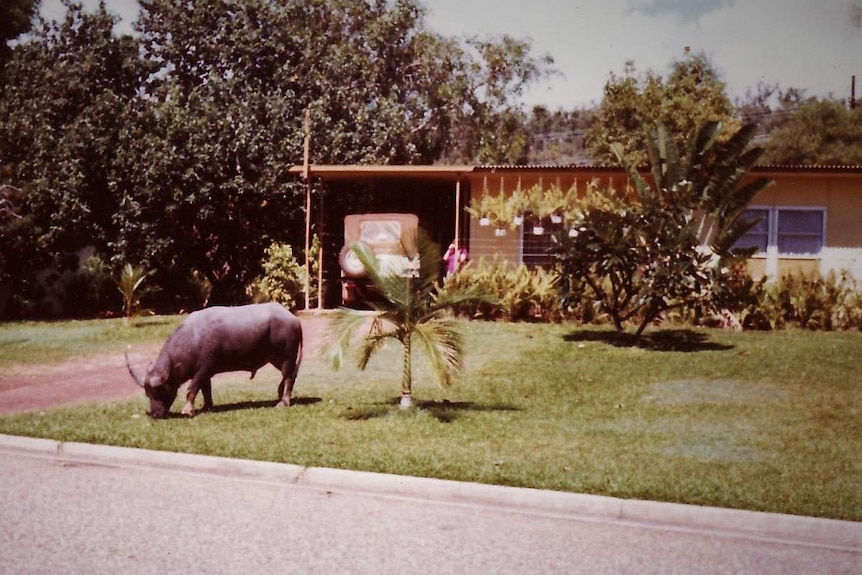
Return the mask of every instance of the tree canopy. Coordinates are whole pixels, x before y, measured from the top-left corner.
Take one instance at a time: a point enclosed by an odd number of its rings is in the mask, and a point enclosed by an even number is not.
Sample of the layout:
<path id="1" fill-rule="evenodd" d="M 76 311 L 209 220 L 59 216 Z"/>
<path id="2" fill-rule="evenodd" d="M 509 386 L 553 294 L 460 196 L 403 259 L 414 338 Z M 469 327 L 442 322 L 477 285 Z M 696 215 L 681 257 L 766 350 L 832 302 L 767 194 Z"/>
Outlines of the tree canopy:
<path id="1" fill-rule="evenodd" d="M 686 52 L 683 58 L 674 63 L 672 71 L 666 80 L 651 71 L 637 76 L 634 62 L 628 62 L 623 77 L 612 74 L 604 89 L 604 95 L 598 111 L 599 119 L 587 132 L 586 143 L 594 163 L 612 166 L 617 161 L 610 147 L 611 142 L 620 142 L 630 156 L 628 160 L 639 165 L 646 165 L 646 129 L 663 125 L 674 135 L 676 146 L 683 147 L 689 134 L 705 122 L 718 121 L 730 126 L 740 124 L 734 118 L 734 109 L 726 93 L 726 87 L 717 69 L 705 54 Z"/>
<path id="2" fill-rule="evenodd" d="M 285 167 L 302 162 L 304 114 L 309 110 L 312 121 L 312 163 L 431 163 L 438 161 L 516 162 L 527 157 L 528 144 L 519 97 L 527 86 L 553 71 L 551 58 L 534 56 L 530 41 L 511 38 L 449 38 L 430 31 L 424 24 L 424 9 L 418 0 L 202 0 L 194 3 L 165 0 L 141 0 L 134 36 L 117 36 L 114 17 L 102 5 L 92 13 L 69 1 L 63 22 L 37 21 L 32 36 L 12 48 L 0 85 L 0 183 L 20 191 L 13 201 L 16 218 L 0 219 L 0 279 L 21 299 L 40 298 L 29 279 L 42 265 L 64 261 L 88 246 L 116 269 L 126 261 L 158 270 L 155 280 L 175 290 L 195 270 L 213 284 L 212 301 L 235 301 L 258 271 L 265 249 L 274 241 L 300 244 L 304 206 L 298 184 L 285 179 Z"/>
<path id="3" fill-rule="evenodd" d="M 5 63 L 11 52 L 8 42 L 17 38 L 30 29 L 32 19 L 36 11 L 38 4 L 36 0 L 5 0 L 0 6 L 0 68 Z"/>
<path id="4" fill-rule="evenodd" d="M 811 98 L 795 105 L 784 114 L 786 118 L 771 134 L 765 146 L 764 163 L 781 164 L 862 165 L 862 107 L 848 108 L 843 102 L 826 99 Z"/>

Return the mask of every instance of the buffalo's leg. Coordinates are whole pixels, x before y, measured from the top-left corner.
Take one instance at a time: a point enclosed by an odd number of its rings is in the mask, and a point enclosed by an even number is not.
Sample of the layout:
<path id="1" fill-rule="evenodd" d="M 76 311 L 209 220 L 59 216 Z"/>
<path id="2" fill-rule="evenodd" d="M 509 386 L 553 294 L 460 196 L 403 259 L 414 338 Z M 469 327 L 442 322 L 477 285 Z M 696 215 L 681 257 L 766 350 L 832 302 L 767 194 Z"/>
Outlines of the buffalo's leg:
<path id="1" fill-rule="evenodd" d="M 291 402 L 291 398 L 298 370 L 298 357 L 295 353 L 291 358 L 290 356 L 280 365 L 273 363 L 282 373 L 282 378 L 278 388 L 278 396 L 279 400 L 275 407 L 289 407 Z"/>
<path id="2" fill-rule="evenodd" d="M 209 377 L 205 375 L 196 374 L 192 379 L 186 395 L 186 402 L 182 410 L 182 415 L 190 417 L 194 417 L 196 414 L 194 407 L 196 397 L 199 390 L 203 390 L 205 409 L 207 408 L 207 403 L 212 409 L 211 381 Z"/>
<path id="3" fill-rule="evenodd" d="M 204 403 L 202 411 L 208 412 L 213 410 L 214 406 L 212 396 L 212 388 L 211 379 L 206 379 L 201 385 L 200 389 L 203 395 Z"/>
<path id="4" fill-rule="evenodd" d="M 290 407 L 291 397 L 295 380 L 288 377 L 283 377 L 283 378 L 279 385 L 279 401 L 276 407 Z"/>

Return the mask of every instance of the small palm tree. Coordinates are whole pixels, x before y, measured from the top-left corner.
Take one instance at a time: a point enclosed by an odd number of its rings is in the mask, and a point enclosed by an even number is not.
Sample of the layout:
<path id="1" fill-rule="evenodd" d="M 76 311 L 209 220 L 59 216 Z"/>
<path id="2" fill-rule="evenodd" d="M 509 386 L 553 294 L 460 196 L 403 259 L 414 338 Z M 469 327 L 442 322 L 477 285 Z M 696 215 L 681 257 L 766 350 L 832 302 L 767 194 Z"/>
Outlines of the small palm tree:
<path id="1" fill-rule="evenodd" d="M 136 266 L 126 263 L 115 280 L 119 291 L 123 298 L 123 311 L 126 323 L 138 315 L 149 311 L 141 308 L 140 299 L 144 293 L 148 291 L 143 285 L 146 279 L 151 276 L 154 272 L 153 270 L 148 271 L 142 266 Z"/>
<path id="2" fill-rule="evenodd" d="M 354 336 L 371 319 L 373 328 L 363 338 L 357 357 L 357 366 L 364 371 L 372 356 L 389 340 L 395 340 L 403 346 L 401 409 L 412 407 L 412 356 L 414 343 L 418 343 L 427 353 L 435 377 L 442 386 L 448 387 L 462 367 L 462 340 L 456 324 L 446 312 L 449 308 L 470 301 L 490 301 L 491 297 L 474 286 L 453 292 L 442 292 L 438 281 L 441 258 L 441 249 L 420 229 L 418 236 L 418 254 L 409 254 L 416 266 L 406 275 L 382 272 L 371 249 L 362 243 L 351 248 L 364 266 L 369 278 L 380 294 L 379 300 L 367 302 L 372 308 L 371 312 L 342 308 L 337 311 L 329 327 L 328 345 L 333 351 L 333 358 L 336 368 L 340 366 Z"/>

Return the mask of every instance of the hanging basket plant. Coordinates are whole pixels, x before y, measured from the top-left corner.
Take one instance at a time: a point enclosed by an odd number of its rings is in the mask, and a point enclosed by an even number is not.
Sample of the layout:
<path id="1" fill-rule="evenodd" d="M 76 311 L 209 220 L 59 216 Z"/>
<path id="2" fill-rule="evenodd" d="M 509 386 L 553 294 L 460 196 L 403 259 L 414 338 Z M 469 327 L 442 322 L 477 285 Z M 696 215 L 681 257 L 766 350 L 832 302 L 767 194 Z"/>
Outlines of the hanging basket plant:
<path id="1" fill-rule="evenodd" d="M 510 225 L 513 229 L 522 225 L 524 221 L 524 215 L 529 208 L 530 202 L 528 195 L 521 189 L 519 184 L 517 189 L 512 192 L 507 201 L 507 207 Z"/>
<path id="2" fill-rule="evenodd" d="M 575 189 L 563 190 L 559 185 L 554 185 L 546 189 L 538 184 L 529 190 L 530 208 L 536 217 L 542 220 L 549 219 L 553 224 L 558 224 L 562 223 L 564 214 L 569 210 L 572 205 L 577 203 L 577 194 Z"/>
<path id="3" fill-rule="evenodd" d="M 491 196 L 486 189 L 478 199 L 472 200 L 466 210 L 479 221 L 479 226 L 495 226 L 495 236 L 505 236 L 506 231 L 524 225 L 525 218 L 533 223 L 532 234 L 539 235 L 545 233 L 546 223 L 561 225 L 568 214 L 573 212 L 577 203 L 577 194 L 574 187 L 564 190 L 556 185 L 546 189 L 539 183 L 526 190 L 521 189 L 520 185 L 507 196 L 503 193 Z"/>
<path id="4" fill-rule="evenodd" d="M 479 198 L 473 198 L 465 208 L 468 213 L 479 221 L 479 225 L 484 227 L 490 225 L 491 221 L 491 217 L 490 213 L 496 200 L 495 198 L 489 195 L 486 190 Z"/>
<path id="5" fill-rule="evenodd" d="M 472 216 L 477 218 L 480 226 L 494 226 L 497 230 L 509 228 L 511 218 L 508 206 L 507 198 L 501 195 L 493 196 L 484 191 L 477 201 L 471 200 L 470 205 L 466 207 L 467 212 Z"/>

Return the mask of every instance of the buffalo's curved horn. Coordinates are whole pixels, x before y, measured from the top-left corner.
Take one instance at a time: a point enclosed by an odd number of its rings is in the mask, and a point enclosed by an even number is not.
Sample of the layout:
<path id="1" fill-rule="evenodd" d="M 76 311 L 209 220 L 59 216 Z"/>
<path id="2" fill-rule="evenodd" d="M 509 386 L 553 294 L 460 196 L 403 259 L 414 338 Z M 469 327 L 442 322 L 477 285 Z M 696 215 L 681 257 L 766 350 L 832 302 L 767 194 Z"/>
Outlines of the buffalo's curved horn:
<path id="1" fill-rule="evenodd" d="M 130 363 L 128 355 L 128 349 L 123 353 L 125 354 L 126 364 L 130 374 L 138 386 L 144 388 L 145 386 L 143 379 L 135 372 Z"/>

